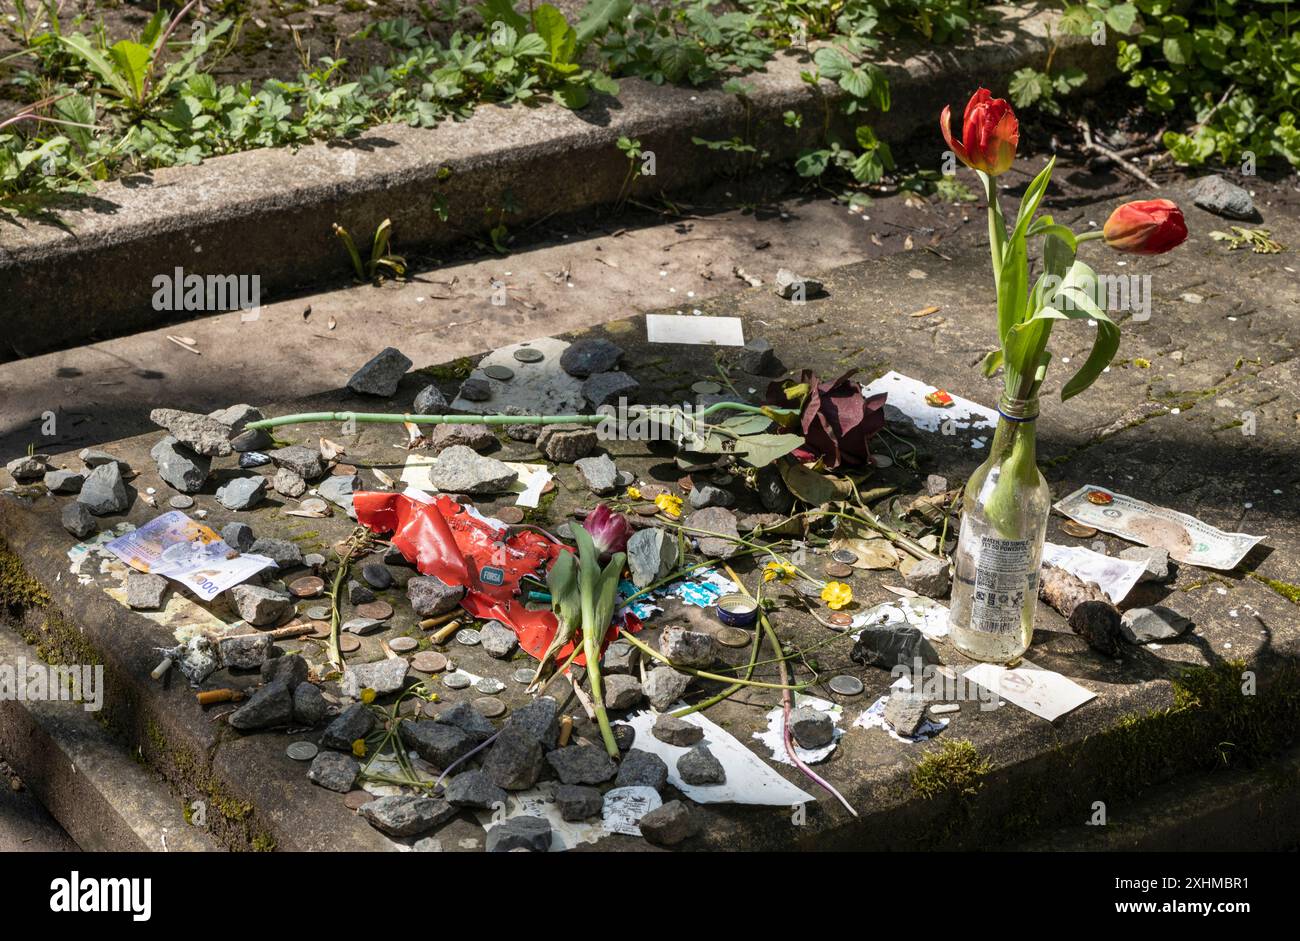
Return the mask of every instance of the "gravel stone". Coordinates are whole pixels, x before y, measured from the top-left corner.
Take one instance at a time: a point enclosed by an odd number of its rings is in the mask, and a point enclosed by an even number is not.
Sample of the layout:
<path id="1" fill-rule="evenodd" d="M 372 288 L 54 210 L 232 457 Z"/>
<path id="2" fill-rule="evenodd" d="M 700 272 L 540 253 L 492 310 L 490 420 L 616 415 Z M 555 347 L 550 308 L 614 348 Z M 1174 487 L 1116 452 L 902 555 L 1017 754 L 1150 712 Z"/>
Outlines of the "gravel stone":
<path id="1" fill-rule="evenodd" d="M 557 463 L 572 463 L 591 454 L 598 444 L 597 431 L 593 427 L 569 424 L 544 425 L 536 440 L 537 448 L 551 461 Z"/>
<path id="2" fill-rule="evenodd" d="M 484 402 L 490 400 L 492 393 L 491 384 L 485 379 L 472 377 L 464 380 L 459 391 L 459 397 L 469 402 Z"/>
<path id="3" fill-rule="evenodd" d="M 532 852 L 548 852 L 551 844 L 552 834 L 550 823 L 543 818 L 521 815 L 509 819 L 489 830 L 486 839 L 486 852 L 509 852 L 515 850 L 526 850 Z"/>
<path id="4" fill-rule="evenodd" d="M 86 475 L 82 472 L 63 469 L 55 469 L 45 472 L 43 479 L 44 486 L 52 493 L 67 494 L 74 494 L 80 491 L 84 483 Z"/>
<path id="5" fill-rule="evenodd" d="M 582 383 L 581 391 L 584 398 L 591 408 L 598 409 L 607 405 L 617 405 L 620 400 L 634 401 L 641 384 L 633 377 L 622 371 L 609 371 L 593 374 Z"/>
<path id="6" fill-rule="evenodd" d="M 612 710 L 626 710 L 637 706 L 644 698 L 644 692 L 640 682 L 633 676 L 622 674 L 616 674 L 604 677 L 604 690 L 607 707 Z"/>
<path id="7" fill-rule="evenodd" d="M 754 376 L 770 376 L 779 371 L 777 360 L 772 344 L 764 338 L 752 338 L 737 352 L 736 365 L 741 371 Z"/>
<path id="8" fill-rule="evenodd" d="M 421 390 L 416 396 L 413 402 L 412 409 L 412 414 L 425 414 L 429 415 L 444 414 L 448 408 L 448 402 L 436 385 L 430 384 Z"/>
<path id="9" fill-rule="evenodd" d="M 211 457 L 229 455 L 233 450 L 230 443 L 231 426 L 208 416 L 196 413 L 164 408 L 151 411 L 150 421 L 163 428 L 181 444 L 200 455 Z"/>
<path id="10" fill-rule="evenodd" d="M 603 808 L 603 796 L 600 791 L 593 787 L 561 784 L 555 791 L 555 802 L 560 811 L 562 817 L 565 821 L 574 822 L 585 820 L 600 815 Z"/>
<path id="11" fill-rule="evenodd" d="M 514 631 L 497 621 L 489 621 L 480 631 L 480 639 L 483 649 L 492 657 L 496 659 L 509 659 L 518 648 L 518 638 Z"/>
<path id="12" fill-rule="evenodd" d="M 224 542 L 232 548 L 242 553 L 250 551 L 255 541 L 253 530 L 248 524 L 240 522 L 226 524 L 222 529 L 221 535 Z"/>
<path id="13" fill-rule="evenodd" d="M 734 539 L 740 537 L 735 516 L 730 510 L 719 507 L 709 507 L 696 510 L 687 517 L 684 525 L 688 528 L 728 536 Z M 706 556 L 723 559 L 729 559 L 735 554 L 739 547 L 737 543 L 727 539 L 712 537 L 697 537 L 699 551 Z"/>
<path id="14" fill-rule="evenodd" d="M 319 450 L 300 445 L 296 445 L 277 449 L 267 452 L 276 467 L 289 470 L 305 480 L 315 480 L 325 473 L 326 467 Z"/>
<path id="15" fill-rule="evenodd" d="M 644 838 L 655 845 L 670 846 L 680 843 L 697 832 L 699 825 L 690 808 L 680 801 L 675 800 L 666 803 L 642 817 L 639 823 L 639 828 Z"/>
<path id="16" fill-rule="evenodd" d="M 292 600 L 287 594 L 264 587 L 250 584 L 240 584 L 229 589 L 229 595 L 241 617 L 252 626 L 259 627 L 272 625 L 294 606 Z"/>
<path id="17" fill-rule="evenodd" d="M 302 682 L 293 690 L 293 715 L 295 722 L 308 726 L 313 727 L 320 723 L 325 717 L 327 709 L 327 704 L 322 693 L 318 687 L 309 682 Z"/>
<path id="18" fill-rule="evenodd" d="M 705 786 L 723 784 L 726 780 L 725 769 L 704 743 L 699 743 L 677 759 L 676 766 L 679 775 L 685 784 Z"/>
<path id="19" fill-rule="evenodd" d="M 486 424 L 479 423 L 436 424 L 428 437 L 428 448 L 438 454 L 452 446 L 466 446 L 477 452 L 485 450 L 497 443 L 497 438 Z"/>
<path id="20" fill-rule="evenodd" d="M 226 508 L 233 511 L 250 510 L 262 502 L 268 488 L 268 479 L 262 476 L 251 476 L 232 479 L 217 489 L 216 496 L 219 502 Z"/>
<path id="21" fill-rule="evenodd" d="M 449 585 L 436 576 L 417 576 L 411 578 L 407 583 L 406 589 L 408 598 L 416 615 L 423 619 L 446 613 L 456 608 L 465 593 L 464 587 Z"/>
<path id="22" fill-rule="evenodd" d="M 329 790 L 344 793 L 352 789 L 360 770 L 360 764 L 351 756 L 332 751 L 322 751 L 317 754 L 310 767 L 307 775 L 310 781 Z"/>
<path id="23" fill-rule="evenodd" d="M 1170 559 L 1168 551 L 1162 548 L 1135 546 L 1121 551 L 1117 557 L 1125 560 L 1141 562 L 1145 565 L 1146 569 L 1139 579 L 1139 583 L 1147 582 L 1166 583 L 1172 579 L 1173 575 L 1170 565 Z"/>
<path id="24" fill-rule="evenodd" d="M 293 712 L 293 700 L 288 685 L 282 682 L 261 686 L 246 702 L 243 706 L 230 715 L 227 721 L 230 726 L 241 731 L 249 731 L 285 725 L 291 723 Z"/>
<path id="25" fill-rule="evenodd" d="M 437 721 L 454 726 L 469 735 L 477 745 L 494 735 L 497 730 L 486 717 L 467 702 L 459 702 L 443 711 L 437 716 Z"/>
<path id="26" fill-rule="evenodd" d="M 832 742 L 834 735 L 834 724 L 830 715 L 810 706 L 802 706 L 792 711 L 790 717 L 790 727 L 792 735 L 799 746 L 806 749 L 820 748 Z"/>
<path id="27" fill-rule="evenodd" d="M 539 742 L 543 749 L 550 750 L 557 747 L 559 731 L 559 704 L 553 697 L 543 696 L 535 699 L 523 706 L 515 709 L 506 725 L 522 730 Z"/>
<path id="28" fill-rule="evenodd" d="M 926 597 L 941 599 L 948 595 L 950 586 L 949 566 L 946 561 L 923 559 L 916 562 L 904 577 L 906 587 Z"/>
<path id="29" fill-rule="evenodd" d="M 731 493 L 724 489 L 713 485 L 701 485 L 692 489 L 689 498 L 690 505 L 696 509 L 702 509 L 710 507 L 730 507 L 734 502 L 734 498 Z"/>
<path id="30" fill-rule="evenodd" d="M 365 688 L 373 689 L 377 695 L 386 695 L 400 690 L 404 685 L 410 665 L 407 660 L 400 658 L 387 658 L 371 663 L 350 665 L 345 668 L 341 689 L 344 695 L 358 699 Z"/>
<path id="31" fill-rule="evenodd" d="M 365 582 L 375 590 L 385 590 L 393 585 L 393 575 L 384 564 L 371 562 L 362 567 L 361 574 Z"/>
<path id="32" fill-rule="evenodd" d="M 652 728 L 653 736 L 664 743 L 680 747 L 690 747 L 702 741 L 704 733 L 702 728 L 681 718 L 668 715 L 660 715 Z"/>
<path id="33" fill-rule="evenodd" d="M 295 498 L 299 497 L 307 491 L 307 483 L 302 477 L 290 469 L 281 467 L 277 470 L 272 480 L 272 488 L 278 493 L 286 497 Z"/>
<path id="34" fill-rule="evenodd" d="M 99 516 L 125 512 L 131 503 L 120 466 L 116 463 L 107 463 L 95 468 L 86 477 L 76 500 L 94 515 Z"/>
<path id="35" fill-rule="evenodd" d="M 542 744 L 530 731 L 513 723 L 517 712 L 503 729 L 489 750 L 483 762 L 482 769 L 494 784 L 506 790 L 525 790 L 535 785 L 541 774 L 544 764 L 544 754 Z"/>
<path id="36" fill-rule="evenodd" d="M 303 555 L 298 545 L 287 540 L 268 538 L 257 538 L 248 550 L 250 554 L 261 555 L 270 558 L 279 569 L 291 569 L 303 565 Z"/>
<path id="37" fill-rule="evenodd" d="M 1194 624 L 1190 619 L 1164 606 L 1132 608 L 1123 613 L 1121 620 L 1121 630 L 1126 640 L 1134 644 L 1142 644 L 1176 638 L 1188 630 Z"/>
<path id="38" fill-rule="evenodd" d="M 83 504 L 79 502 L 70 502 L 64 506 L 61 515 L 61 523 L 64 529 L 78 539 L 85 539 L 97 531 L 97 527 L 94 518 L 89 509 Z"/>
<path id="39" fill-rule="evenodd" d="M 662 632 L 659 643 L 660 652 L 670 660 L 674 665 L 693 668 L 702 668 L 711 665 L 718 658 L 718 644 L 712 635 L 679 627 L 667 627 Z"/>
<path id="40" fill-rule="evenodd" d="M 620 764 L 615 783 L 615 787 L 642 786 L 650 787 L 660 792 L 668 781 L 668 766 L 657 754 L 634 748 L 627 751 Z"/>
<path id="41" fill-rule="evenodd" d="M 261 665 L 261 672 L 262 682 L 267 683 L 282 680 L 287 683 L 292 691 L 296 692 L 299 686 L 307 682 L 310 670 L 307 662 L 300 654 L 286 654 L 282 656 L 269 657 Z"/>
<path id="42" fill-rule="evenodd" d="M 493 784 L 482 771 L 475 770 L 456 775 L 447 785 L 444 794 L 446 800 L 454 807 L 493 810 L 497 805 L 505 806 L 508 799 L 507 792 Z"/>
<path id="43" fill-rule="evenodd" d="M 613 778 L 617 772 L 617 768 L 612 759 L 602 746 L 591 745 L 572 745 L 553 750 L 546 755 L 547 761 L 555 770 L 564 784 L 600 784 Z"/>
<path id="44" fill-rule="evenodd" d="M 141 572 L 133 569 L 128 572 L 126 584 L 126 598 L 128 607 L 138 610 L 156 610 L 163 606 L 163 598 L 168 586 L 167 579 L 159 575 Z"/>
<path id="45" fill-rule="evenodd" d="M 357 371 L 348 381 L 348 388 L 356 393 L 388 398 L 395 394 L 402 378 L 414 363 L 394 347 L 387 347 L 377 354 Z"/>
<path id="46" fill-rule="evenodd" d="M 1217 174 L 1200 178 L 1193 186 L 1190 191 L 1194 204 L 1207 211 L 1226 218 L 1253 221 L 1259 218 L 1258 212 L 1248 191 Z"/>
<path id="47" fill-rule="evenodd" d="M 874 666 L 889 670 L 898 665 L 903 665 L 911 669 L 915 660 L 920 659 L 923 664 L 938 665 L 941 661 L 933 646 L 919 629 L 911 626 L 881 625 L 870 625 L 863 629 L 850 653 L 850 659 L 855 663 Z"/>
<path id="48" fill-rule="evenodd" d="M 159 476 L 164 482 L 181 493 L 196 493 L 200 491 L 209 477 L 211 466 L 211 459 L 182 444 L 171 436 L 167 436 L 152 449 L 151 454 L 156 463 Z"/>
<path id="49" fill-rule="evenodd" d="M 249 634 L 224 638 L 219 641 L 218 647 L 222 663 L 227 669 L 259 669 L 265 661 L 271 646 L 271 640 L 267 635 L 257 634 Z"/>
<path id="50" fill-rule="evenodd" d="M 430 469 L 430 480 L 439 490 L 448 493 L 479 494 L 499 493 L 509 488 L 518 477 L 518 473 L 497 459 L 480 455 L 471 448 L 457 444 L 441 452 L 436 463 Z"/>
<path id="51" fill-rule="evenodd" d="M 692 678 L 690 675 L 681 673 L 667 666 L 653 668 L 649 673 L 644 683 L 644 691 L 653 708 L 659 711 L 663 711 L 679 700 L 684 693 Z"/>
<path id="52" fill-rule="evenodd" d="M 350 752 L 355 741 L 366 737 L 374 727 L 375 719 L 368 707 L 358 702 L 349 707 L 326 726 L 321 736 L 320 746 Z"/>
<path id="53" fill-rule="evenodd" d="M 446 767 L 472 750 L 478 743 L 473 737 L 454 725 L 438 721 L 420 721 L 403 720 L 398 729 L 402 741 L 407 747 L 416 751 L 422 758 L 441 769 Z"/>
<path id="54" fill-rule="evenodd" d="M 602 659 L 602 671 L 607 678 L 617 675 L 635 675 L 640 656 L 639 650 L 626 642 L 617 640 L 610 643 L 606 649 Z"/>
<path id="55" fill-rule="evenodd" d="M 884 720 L 900 735 L 913 738 L 925 720 L 927 704 L 923 697 L 914 693 L 895 691 L 889 697 L 884 710 Z"/>
<path id="56" fill-rule="evenodd" d="M 33 482 L 42 479 L 50 469 L 48 455 L 40 454 L 20 457 L 8 462 L 6 468 L 15 481 L 21 483 Z"/>
<path id="57" fill-rule="evenodd" d="M 561 353 L 560 364 L 567 374 L 580 378 L 586 378 L 598 373 L 608 372 L 616 367 L 624 354 L 622 348 L 606 339 L 581 339 L 574 342 Z"/>
<path id="58" fill-rule="evenodd" d="M 588 457 L 578 459 L 575 463 L 576 468 L 589 490 L 598 495 L 608 495 L 618 489 L 618 470 L 612 459 L 607 455 L 603 455 Z"/>
<path id="59" fill-rule="evenodd" d="M 407 837 L 422 834 L 455 816 L 458 811 L 444 800 L 419 796 L 402 795 L 378 798 L 361 806 L 358 813 L 378 830 L 392 837 Z"/>

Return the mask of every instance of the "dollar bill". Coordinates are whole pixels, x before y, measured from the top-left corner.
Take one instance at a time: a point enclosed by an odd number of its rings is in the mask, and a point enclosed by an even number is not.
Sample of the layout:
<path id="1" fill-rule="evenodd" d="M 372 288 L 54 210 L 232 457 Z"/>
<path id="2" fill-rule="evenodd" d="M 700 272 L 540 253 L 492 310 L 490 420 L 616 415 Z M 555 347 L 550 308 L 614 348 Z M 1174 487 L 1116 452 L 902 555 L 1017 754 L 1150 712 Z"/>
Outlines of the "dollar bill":
<path id="1" fill-rule="evenodd" d="M 1229 571 L 1264 537 L 1222 531 L 1192 516 L 1141 501 L 1099 486 L 1087 485 L 1058 501 L 1054 506 L 1057 511 L 1080 523 L 1143 545 L 1166 549 L 1176 562 Z"/>

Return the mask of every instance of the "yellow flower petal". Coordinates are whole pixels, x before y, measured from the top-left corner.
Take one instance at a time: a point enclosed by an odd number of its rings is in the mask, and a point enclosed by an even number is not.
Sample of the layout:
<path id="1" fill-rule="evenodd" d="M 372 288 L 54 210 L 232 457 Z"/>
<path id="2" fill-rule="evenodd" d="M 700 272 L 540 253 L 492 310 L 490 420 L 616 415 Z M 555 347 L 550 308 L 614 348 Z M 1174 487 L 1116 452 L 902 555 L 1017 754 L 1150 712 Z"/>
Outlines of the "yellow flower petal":
<path id="1" fill-rule="evenodd" d="M 679 516 L 683 502 L 682 498 L 672 494 L 662 493 L 655 498 L 655 504 L 666 514 L 675 518 Z"/>
<path id="2" fill-rule="evenodd" d="M 820 598 L 833 610 L 839 610 L 852 602 L 852 588 L 843 582 L 827 582 L 822 590 Z"/>
<path id="3" fill-rule="evenodd" d="M 354 756 L 359 758 L 367 756 L 367 747 L 364 739 L 357 739 L 352 744 L 352 752 Z"/>
<path id="4" fill-rule="evenodd" d="M 360 699 L 363 703 L 368 704 L 372 703 L 376 697 L 376 691 L 372 688 L 364 688 L 360 694 Z"/>
<path id="5" fill-rule="evenodd" d="M 631 499 L 641 499 L 642 495 L 640 490 L 634 486 L 628 486 L 626 489 L 626 495 Z"/>

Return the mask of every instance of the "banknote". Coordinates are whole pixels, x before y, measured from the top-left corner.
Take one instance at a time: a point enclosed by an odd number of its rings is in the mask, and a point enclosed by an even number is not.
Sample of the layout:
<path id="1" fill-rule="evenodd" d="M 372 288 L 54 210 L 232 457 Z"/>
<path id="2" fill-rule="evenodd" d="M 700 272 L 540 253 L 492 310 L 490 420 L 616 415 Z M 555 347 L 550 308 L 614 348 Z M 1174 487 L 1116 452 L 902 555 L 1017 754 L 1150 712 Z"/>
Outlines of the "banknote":
<path id="1" fill-rule="evenodd" d="M 1165 548 L 1175 561 L 1202 567 L 1225 570 L 1233 569 L 1249 551 L 1265 537 L 1224 532 L 1189 515 L 1143 502 L 1099 486 L 1087 485 L 1054 504 L 1056 510 L 1080 523 L 1146 546 Z"/>
<path id="2" fill-rule="evenodd" d="M 1140 579 L 1146 568 L 1144 562 L 1127 560 L 1102 554 L 1080 546 L 1063 546 L 1047 542 L 1044 546 L 1042 562 L 1064 569 L 1084 581 L 1096 583 L 1114 604 L 1119 604 Z"/>
<path id="3" fill-rule="evenodd" d="M 275 564 L 270 558 L 258 555 L 235 553 L 211 527 L 192 520 L 182 511 L 171 511 L 157 517 L 143 526 L 108 543 L 105 548 L 127 564 L 138 570 L 163 576 L 179 582 L 204 601 L 211 601 L 221 592 L 245 581 L 257 572 Z"/>

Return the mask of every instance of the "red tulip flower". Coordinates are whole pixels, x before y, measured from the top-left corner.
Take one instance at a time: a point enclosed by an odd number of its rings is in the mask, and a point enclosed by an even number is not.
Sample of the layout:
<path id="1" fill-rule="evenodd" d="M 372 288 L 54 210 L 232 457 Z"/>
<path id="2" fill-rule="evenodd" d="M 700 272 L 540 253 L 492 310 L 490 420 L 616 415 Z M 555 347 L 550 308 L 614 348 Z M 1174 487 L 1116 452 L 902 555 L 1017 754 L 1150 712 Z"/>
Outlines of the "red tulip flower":
<path id="1" fill-rule="evenodd" d="M 606 504 L 600 504 L 583 520 L 583 526 L 591 536 L 594 544 L 602 560 L 606 560 L 615 553 L 624 552 L 631 534 L 631 527 L 625 516 L 611 512 Z"/>
<path id="2" fill-rule="evenodd" d="M 945 106 L 940 117 L 941 132 L 949 148 L 970 168 L 983 171 L 991 176 L 996 176 L 1008 171 L 1014 160 L 1019 138 L 1018 120 L 1006 99 L 993 99 L 988 89 L 981 88 L 968 100 L 963 121 L 963 139 L 959 142 L 953 139 L 950 124 L 950 107 Z"/>
<path id="3" fill-rule="evenodd" d="M 1113 212 L 1103 227 L 1104 240 L 1109 247 L 1121 252 L 1143 255 L 1161 254 L 1174 248 L 1186 240 L 1188 232 L 1182 212 L 1174 202 L 1166 199 L 1126 202 Z"/>

